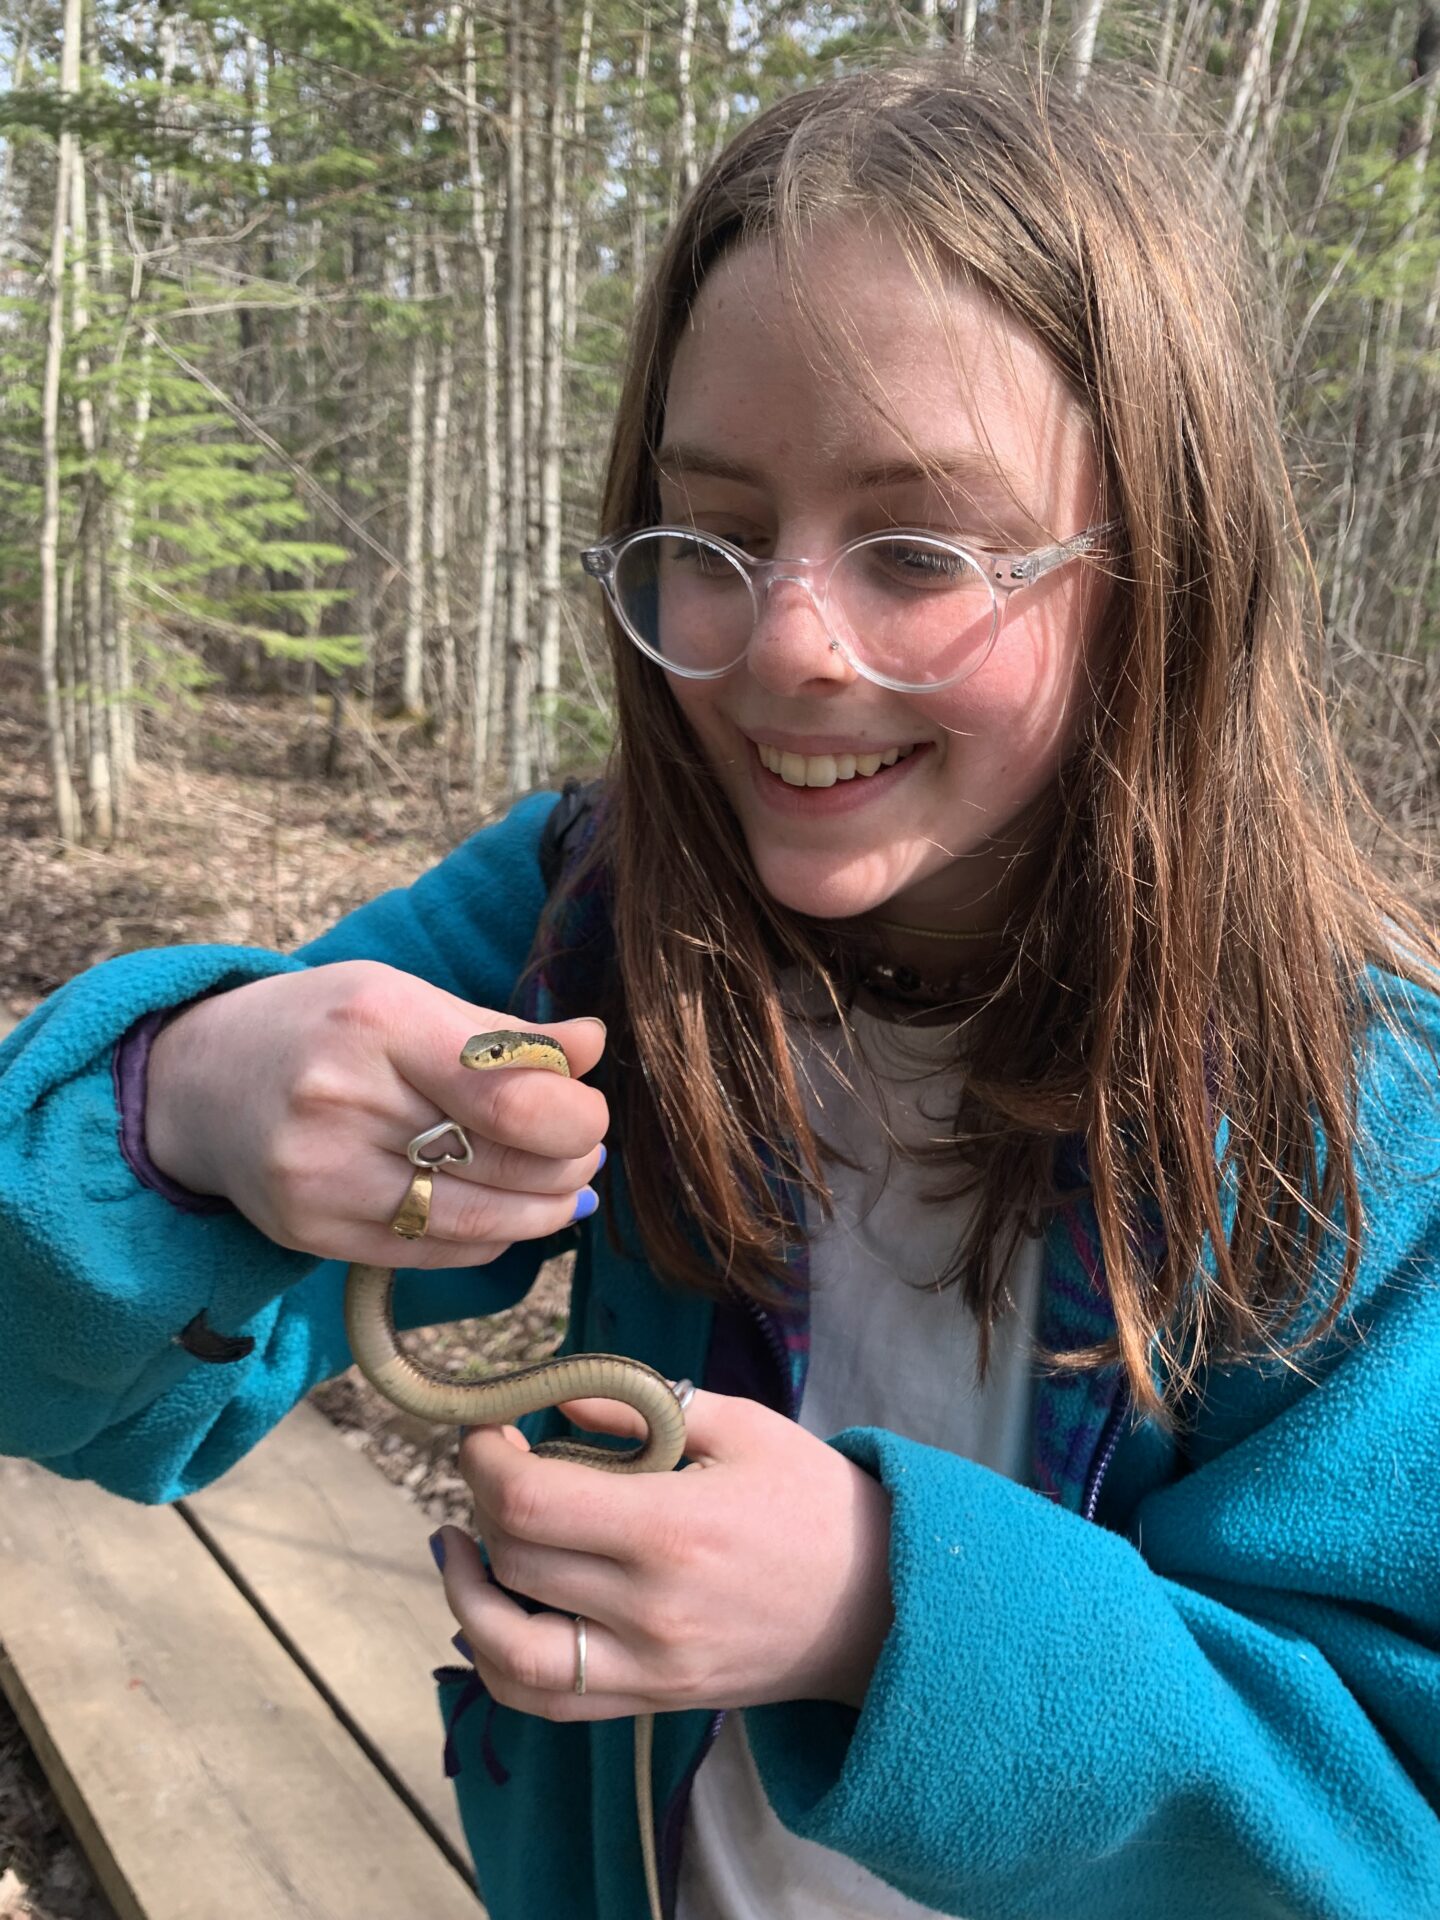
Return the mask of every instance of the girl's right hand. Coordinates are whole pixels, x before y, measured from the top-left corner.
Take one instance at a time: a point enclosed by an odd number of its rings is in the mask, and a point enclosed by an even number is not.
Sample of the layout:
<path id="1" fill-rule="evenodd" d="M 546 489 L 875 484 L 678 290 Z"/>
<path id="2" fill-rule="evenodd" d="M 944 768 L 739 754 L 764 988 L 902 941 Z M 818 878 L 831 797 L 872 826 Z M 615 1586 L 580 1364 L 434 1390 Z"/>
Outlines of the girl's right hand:
<path id="1" fill-rule="evenodd" d="M 194 1192 L 226 1197 L 273 1242 L 314 1256 L 386 1266 L 445 1268 L 489 1263 L 515 1241 L 546 1236 L 575 1219 L 578 1195 L 598 1170 L 609 1109 L 598 1090 L 553 1072 L 522 1068 L 477 1072 L 458 1064 L 462 1046 L 476 1033 L 500 1028 L 541 1030 L 467 1002 L 384 964 L 354 960 L 259 980 L 199 1002 L 173 1019 L 157 1036 L 150 1058 L 146 1107 L 146 1146 L 158 1170 Z M 415 1170 L 405 1156 L 409 1140 L 442 1119 L 456 1120 L 471 1139 L 474 1161 L 437 1170 L 428 1233 L 419 1241 L 402 1240 L 388 1227 Z M 605 1028 L 597 1019 L 573 1019 L 543 1028 L 562 1044 L 574 1077 L 592 1070 L 604 1048 Z"/>

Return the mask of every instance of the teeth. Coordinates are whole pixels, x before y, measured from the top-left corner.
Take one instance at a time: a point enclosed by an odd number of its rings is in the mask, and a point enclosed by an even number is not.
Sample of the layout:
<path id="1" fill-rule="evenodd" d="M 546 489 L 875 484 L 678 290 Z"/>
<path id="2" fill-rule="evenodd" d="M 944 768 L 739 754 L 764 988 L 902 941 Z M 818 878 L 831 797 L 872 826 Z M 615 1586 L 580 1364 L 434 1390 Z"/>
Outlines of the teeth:
<path id="1" fill-rule="evenodd" d="M 819 788 L 858 777 L 868 777 L 915 752 L 914 746 L 890 748 L 880 753 L 805 756 L 761 744 L 757 751 L 764 766 L 791 786 Z"/>

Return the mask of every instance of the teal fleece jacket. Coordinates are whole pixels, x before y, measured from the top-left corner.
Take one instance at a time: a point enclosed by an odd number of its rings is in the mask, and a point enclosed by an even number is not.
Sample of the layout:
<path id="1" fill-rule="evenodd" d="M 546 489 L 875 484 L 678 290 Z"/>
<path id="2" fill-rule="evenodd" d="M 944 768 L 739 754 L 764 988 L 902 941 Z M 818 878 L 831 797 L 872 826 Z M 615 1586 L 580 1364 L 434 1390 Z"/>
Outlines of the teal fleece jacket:
<path id="1" fill-rule="evenodd" d="M 1365 1259 L 1347 1320 L 1299 1370 L 1277 1365 L 1213 1371 L 1183 1439 L 1166 1438 L 1092 1383 L 1040 1385 L 1036 1449 L 1066 1466 L 1039 1490 L 886 1431 L 852 1428 L 831 1442 L 881 1480 L 891 1500 L 894 1621 L 861 1710 L 805 1701 L 746 1711 L 747 1732 L 770 1803 L 793 1831 L 852 1856 L 918 1902 L 977 1920 L 1440 1920 L 1440 1108 L 1431 1049 L 1440 1035 L 1437 1001 L 1378 976 L 1402 1030 L 1373 1017 L 1361 1033 Z M 139 1182 L 118 1149 L 114 1044 L 143 1014 L 266 974 L 357 957 L 386 961 L 489 1008 L 509 1002 L 544 903 L 536 849 L 552 796 L 525 800 L 409 889 L 376 899 L 297 956 L 198 946 L 129 955 L 78 976 L 0 1045 L 0 1449 L 143 1502 L 169 1501 L 209 1482 L 245 1453 L 313 1384 L 346 1368 L 341 1266 L 278 1249 L 236 1214 L 188 1215 Z M 447 1755 L 484 1897 L 495 1920 L 635 1920 L 645 1905 L 631 1794 L 629 1723 L 558 1726 L 499 1706 L 458 1666 L 436 1674 Z M 803 1308 L 783 1327 L 662 1288 L 639 1255 L 620 1154 L 601 1217 L 473 1271 L 400 1276 L 396 1318 L 418 1326 L 510 1305 L 559 1246 L 579 1243 L 568 1349 L 610 1348 L 715 1386 L 746 1379 L 735 1330 L 751 1328 L 753 1390 L 793 1409 L 803 1391 Z M 660 1719 L 654 1773 L 672 1899 L 688 1789 L 719 1718 L 686 1712 Z M 1080 1258 L 1074 1217 L 1046 1233 L 1046 1310 L 1101 1311 L 1104 1279 Z M 203 1309 L 212 1328 L 254 1340 L 246 1357 L 218 1365 L 196 1359 L 174 1337 Z"/>

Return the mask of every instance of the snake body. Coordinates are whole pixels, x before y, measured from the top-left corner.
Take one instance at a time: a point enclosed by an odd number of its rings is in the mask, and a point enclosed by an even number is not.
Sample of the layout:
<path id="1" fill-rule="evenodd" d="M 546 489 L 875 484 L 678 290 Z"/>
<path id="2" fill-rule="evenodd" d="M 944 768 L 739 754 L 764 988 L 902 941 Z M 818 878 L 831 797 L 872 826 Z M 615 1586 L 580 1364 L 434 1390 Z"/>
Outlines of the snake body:
<path id="1" fill-rule="evenodd" d="M 596 1396 L 634 1407 L 646 1423 L 647 1437 L 638 1447 L 623 1451 L 572 1440 L 550 1440 L 535 1446 L 535 1454 L 623 1474 L 670 1471 L 680 1460 L 685 1446 L 685 1416 L 671 1384 L 657 1371 L 633 1359 L 605 1353 L 574 1354 L 540 1362 L 491 1381 L 463 1385 L 431 1372 L 399 1348 L 393 1316 L 394 1269 L 354 1262 L 348 1269 L 343 1302 L 352 1356 L 363 1374 L 389 1402 L 417 1417 L 444 1425 L 499 1425 L 572 1399 Z M 461 1063 L 470 1069 L 533 1068 L 569 1075 L 568 1061 L 558 1042 L 540 1034 L 503 1030 L 473 1037 L 461 1052 Z M 642 1852 L 652 1920 L 661 1920 L 652 1792 L 653 1715 L 635 1718 L 635 1786 Z"/>

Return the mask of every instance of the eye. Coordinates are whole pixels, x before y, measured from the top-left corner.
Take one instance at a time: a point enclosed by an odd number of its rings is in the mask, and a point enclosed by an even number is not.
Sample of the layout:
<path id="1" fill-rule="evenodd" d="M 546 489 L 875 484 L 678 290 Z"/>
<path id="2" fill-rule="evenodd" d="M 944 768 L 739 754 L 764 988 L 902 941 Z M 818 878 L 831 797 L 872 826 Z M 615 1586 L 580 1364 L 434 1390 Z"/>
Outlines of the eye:
<path id="1" fill-rule="evenodd" d="M 692 511 L 676 518 L 671 524 L 690 529 L 698 540 L 719 540 L 736 549 L 754 557 L 761 557 L 773 547 L 773 536 L 759 529 L 753 519 L 742 521 L 730 519 L 718 511 L 713 513 Z"/>
<path id="2" fill-rule="evenodd" d="M 945 588 L 975 580 L 975 570 L 961 554 L 925 544 L 896 539 L 877 543 L 862 550 L 876 571 L 892 581 L 919 588 Z"/>
<path id="3" fill-rule="evenodd" d="M 707 542 L 696 539 L 675 538 L 670 544 L 670 558 L 673 565 L 683 565 L 703 573 L 724 570 L 728 564 L 723 555 Z"/>

